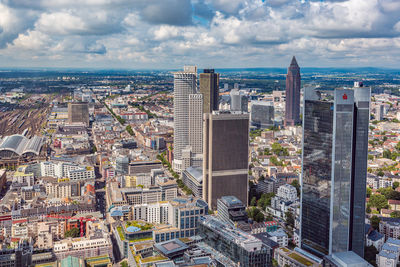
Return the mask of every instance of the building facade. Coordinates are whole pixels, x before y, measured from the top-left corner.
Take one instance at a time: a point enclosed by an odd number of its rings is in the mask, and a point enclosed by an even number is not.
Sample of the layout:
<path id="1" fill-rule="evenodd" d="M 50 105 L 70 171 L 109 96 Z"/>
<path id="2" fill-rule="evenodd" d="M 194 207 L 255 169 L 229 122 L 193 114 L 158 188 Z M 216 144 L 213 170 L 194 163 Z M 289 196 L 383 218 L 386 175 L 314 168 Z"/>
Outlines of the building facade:
<path id="1" fill-rule="evenodd" d="M 246 211 L 246 206 L 237 198 L 233 196 L 223 196 L 222 198 L 218 199 L 217 203 L 218 217 L 223 221 L 228 223 L 233 226 L 238 222 L 246 222 L 248 221 L 248 217 Z"/>
<path id="2" fill-rule="evenodd" d="M 351 250 L 363 257 L 365 235 L 364 229 L 367 163 L 369 107 L 370 97 L 370 88 L 358 87 L 353 90 L 347 89 L 336 89 L 333 93 L 333 102 L 331 93 L 318 91 L 313 88 L 306 88 L 304 94 L 303 137 L 301 213 L 301 227 L 300 231 L 302 248 L 321 257 L 329 254 Z"/>
<path id="3" fill-rule="evenodd" d="M 189 145 L 189 95 L 196 93 L 196 87 L 197 67 L 193 66 L 185 66 L 183 71 L 174 73 L 174 159 L 173 166 L 175 171 L 181 172 L 181 166 L 182 150 Z"/>
<path id="4" fill-rule="evenodd" d="M 249 267 L 262 267 L 267 265 L 267 257 L 268 253 L 267 249 L 263 244 L 261 240 L 251 235 L 236 229 L 227 225 L 223 222 L 212 216 L 205 216 L 200 219 L 199 228 L 199 234 L 207 244 L 231 259 L 234 262 L 240 263 L 240 266 Z"/>
<path id="5" fill-rule="evenodd" d="M 272 102 L 260 101 L 251 101 L 251 122 L 252 126 L 263 129 L 274 126 L 274 107 Z"/>
<path id="6" fill-rule="evenodd" d="M 83 123 L 89 126 L 89 112 L 88 103 L 84 102 L 79 103 L 75 103 L 71 102 L 72 103 L 68 103 L 68 123 L 72 124 L 75 123 Z"/>
<path id="7" fill-rule="evenodd" d="M 204 69 L 204 73 L 201 73 L 200 76 L 199 82 L 200 92 L 203 96 L 203 112 L 206 113 L 212 113 L 212 111 L 214 111 L 218 110 L 219 102 L 219 74 L 214 72 L 214 69 Z"/>
<path id="8" fill-rule="evenodd" d="M 190 94 L 189 97 L 189 114 L 188 112 L 189 118 L 189 144 L 191 148 L 191 153 L 201 154 L 203 149 L 203 132 L 202 134 L 203 124 L 203 95 L 201 94 Z"/>
<path id="9" fill-rule="evenodd" d="M 223 196 L 235 196 L 244 203 L 248 204 L 248 158 L 249 136 L 249 118 L 248 114 L 215 112 L 211 114 L 204 114 L 204 136 L 203 163 L 203 198 L 213 210 L 217 207 L 217 199 Z"/>

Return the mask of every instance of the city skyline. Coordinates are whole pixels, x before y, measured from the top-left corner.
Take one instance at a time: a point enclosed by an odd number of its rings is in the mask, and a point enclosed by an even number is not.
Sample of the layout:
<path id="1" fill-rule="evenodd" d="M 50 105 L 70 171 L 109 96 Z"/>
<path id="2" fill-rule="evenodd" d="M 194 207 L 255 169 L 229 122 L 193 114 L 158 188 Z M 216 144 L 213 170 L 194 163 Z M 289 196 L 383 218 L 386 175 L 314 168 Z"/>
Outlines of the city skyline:
<path id="1" fill-rule="evenodd" d="M 353 0 L 349 1 L 264 1 L 260 0 L 248 1 L 205 0 L 132 1 L 122 0 L 82 1 L 78 3 L 74 1 L 36 1 L 32 3 L 22 0 L 0 1 L 0 56 L 0 68 L 17 67 L 28 68 L 32 67 L 129 68 L 135 69 L 168 68 L 177 68 L 182 65 L 195 63 L 203 68 L 260 67 L 281 67 L 286 65 L 288 55 L 296 55 L 303 67 L 369 66 L 399 68 L 400 22 L 397 15 L 400 10 L 400 5 L 396 0 L 374 1 Z M 390 50 L 390 57 L 386 56 Z"/>

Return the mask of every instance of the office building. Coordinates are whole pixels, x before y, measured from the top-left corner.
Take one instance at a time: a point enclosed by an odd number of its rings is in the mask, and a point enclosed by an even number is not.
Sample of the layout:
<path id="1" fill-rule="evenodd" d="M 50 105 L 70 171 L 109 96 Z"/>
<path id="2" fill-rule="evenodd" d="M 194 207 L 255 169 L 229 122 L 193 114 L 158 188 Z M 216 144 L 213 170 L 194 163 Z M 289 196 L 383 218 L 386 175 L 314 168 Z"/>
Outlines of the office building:
<path id="1" fill-rule="evenodd" d="M 289 66 L 286 78 L 286 89 L 285 112 L 285 120 L 284 122 L 285 126 L 293 126 L 300 123 L 300 88 L 301 84 L 300 69 L 298 65 L 295 57 L 293 56 L 290 66 Z"/>
<path id="2" fill-rule="evenodd" d="M 301 215 L 301 227 L 300 232 L 302 248 L 321 257 L 337 252 L 352 251 L 363 257 L 365 235 L 364 229 L 368 143 L 368 132 L 370 93 L 370 88 L 359 87 L 352 89 L 338 89 L 328 92 L 322 92 L 312 88 L 306 88 L 304 94 L 303 137 L 302 176 Z"/>
<path id="3" fill-rule="evenodd" d="M 174 73 L 174 157 L 173 166 L 174 170 L 180 172 L 182 171 L 181 163 L 182 157 L 182 150 L 186 148 L 189 144 L 189 95 L 196 93 L 196 86 L 197 68 L 194 66 L 185 66 L 183 71 Z"/>
<path id="4" fill-rule="evenodd" d="M 182 177 L 183 183 L 191 190 L 194 196 L 202 198 L 201 197 L 203 196 L 202 191 L 203 193 L 203 187 L 202 183 L 203 177 L 202 169 L 200 168 L 189 167 L 184 172 L 183 170 Z"/>
<path id="5" fill-rule="evenodd" d="M 203 112 L 206 113 L 212 113 L 212 111 L 214 111 L 218 110 L 219 102 L 219 74 L 214 72 L 214 69 L 204 69 L 204 73 L 201 73 L 200 76 L 199 82 L 200 92 L 203 96 Z"/>
<path id="6" fill-rule="evenodd" d="M 232 89 L 230 93 L 230 109 L 231 111 L 235 111 L 248 112 L 248 97 L 246 96 L 237 89 Z"/>
<path id="7" fill-rule="evenodd" d="M 125 156 L 118 156 L 116 159 L 116 171 L 120 174 L 128 174 L 129 170 L 129 164 L 130 160 L 129 157 Z"/>
<path id="8" fill-rule="evenodd" d="M 263 129 L 268 128 L 274 125 L 274 107 L 272 102 L 260 101 L 251 101 L 251 122 L 252 126 Z"/>
<path id="9" fill-rule="evenodd" d="M 295 250 L 290 250 L 286 248 L 278 248 L 274 250 L 274 259 L 278 262 L 278 266 L 286 266 L 307 267 L 319 267 L 321 266 L 320 262 L 313 259 L 302 254 Z"/>
<path id="10" fill-rule="evenodd" d="M 241 111 L 241 95 L 239 90 L 237 89 L 232 89 L 230 93 L 230 100 L 231 98 L 230 106 L 230 110 L 233 111 Z"/>
<path id="11" fill-rule="evenodd" d="M 203 198 L 213 210 L 217 207 L 217 200 L 223 196 L 234 196 L 247 205 L 248 201 L 248 157 L 249 135 L 249 114 L 213 112 L 212 114 L 204 114 L 204 126 L 203 173 Z"/>
<path id="12" fill-rule="evenodd" d="M 212 216 L 204 216 L 200 218 L 199 227 L 199 233 L 206 244 L 230 258 L 234 262 L 240 263 L 240 266 L 247 267 L 259 267 L 266 266 L 267 264 L 268 249 L 263 244 L 261 240 L 247 233 L 233 228 L 222 221 Z"/>
<path id="13" fill-rule="evenodd" d="M 246 206 L 237 198 L 233 196 L 224 196 L 217 200 L 217 206 L 218 216 L 220 220 L 228 223 L 232 226 L 239 222 L 243 222 L 247 223 L 248 219 L 248 217 L 246 211 Z"/>
<path id="14" fill-rule="evenodd" d="M 189 114 L 188 112 L 189 118 L 189 145 L 191 148 L 191 152 L 194 153 L 201 154 L 202 152 L 203 146 L 202 142 L 203 138 L 202 128 L 203 130 L 203 103 L 204 99 L 202 94 L 190 94 L 189 97 Z"/>
<path id="15" fill-rule="evenodd" d="M 89 123 L 89 112 L 88 103 L 86 102 L 72 102 L 68 103 L 68 122 L 69 124 L 78 123 L 83 123 L 87 125 L 88 127 Z"/>
<path id="16" fill-rule="evenodd" d="M 377 104 L 375 107 L 375 120 L 380 121 L 384 119 L 385 112 L 384 111 L 384 105 L 382 104 Z"/>

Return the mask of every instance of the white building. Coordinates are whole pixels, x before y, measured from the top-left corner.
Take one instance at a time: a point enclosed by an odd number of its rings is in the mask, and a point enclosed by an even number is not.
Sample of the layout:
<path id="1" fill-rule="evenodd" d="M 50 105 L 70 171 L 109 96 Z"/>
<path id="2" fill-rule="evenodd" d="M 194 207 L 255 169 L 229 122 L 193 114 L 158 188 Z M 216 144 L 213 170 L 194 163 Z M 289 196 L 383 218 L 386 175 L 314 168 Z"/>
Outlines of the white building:
<path id="1" fill-rule="evenodd" d="M 287 184 L 286 184 L 279 187 L 277 192 L 277 196 L 281 198 L 286 201 L 296 201 L 297 199 L 297 191 L 295 187 L 291 185 Z"/>
<path id="2" fill-rule="evenodd" d="M 104 226 L 97 223 L 91 223 L 87 226 L 87 230 L 89 233 L 89 237 L 71 238 L 60 241 L 54 242 L 53 250 L 57 260 L 60 260 L 69 256 L 72 256 L 80 258 L 85 258 L 98 256 L 107 254 L 108 255 L 113 255 L 112 243 L 108 233 Z M 90 230 L 91 227 L 97 228 L 93 230 Z"/>
<path id="3" fill-rule="evenodd" d="M 15 171 L 12 182 L 14 183 L 21 184 L 25 184 L 28 186 L 33 186 L 34 184 L 34 173 L 26 173 L 18 171 L 16 173 Z"/>
<path id="4" fill-rule="evenodd" d="M 272 232 L 269 232 L 267 233 L 271 240 L 275 241 L 276 242 L 281 246 L 279 247 L 284 247 L 288 246 L 288 236 L 285 232 L 284 230 L 280 229 L 277 230 Z"/>
<path id="5" fill-rule="evenodd" d="M 169 211 L 171 210 L 171 206 L 169 202 L 168 202 L 162 201 L 164 202 L 160 202 L 148 204 L 134 205 L 132 209 L 133 216 L 133 220 L 141 220 L 146 221 L 150 223 L 159 223 L 166 224 L 170 223 L 172 219 L 171 220 L 172 213 L 170 216 Z"/>
<path id="6" fill-rule="evenodd" d="M 398 262 L 399 254 L 399 249 L 398 247 L 391 244 L 386 243 L 382 246 L 382 250 L 376 256 L 376 262 L 378 267 L 396 267 Z"/>
<path id="7" fill-rule="evenodd" d="M 379 232 L 385 235 L 385 239 L 392 238 L 396 239 L 400 237 L 400 222 L 395 218 L 387 218 L 383 217 L 380 222 L 379 225 Z"/>
<path id="8" fill-rule="evenodd" d="M 174 157 L 173 168 L 178 172 L 182 172 L 182 150 L 189 145 L 189 95 L 196 93 L 197 79 L 197 66 L 185 66 L 183 71 L 174 73 Z"/>
<path id="9" fill-rule="evenodd" d="M 61 178 L 69 178 L 70 180 L 74 180 L 95 179 L 95 174 L 93 166 L 87 166 L 79 165 L 75 163 L 65 162 L 59 162 L 47 161 L 45 162 L 41 162 L 40 165 L 41 172 L 41 176 L 47 176 Z"/>
<path id="10" fill-rule="evenodd" d="M 192 153 L 199 154 L 203 153 L 203 94 L 190 94 L 189 97 L 189 144 L 192 149 Z"/>

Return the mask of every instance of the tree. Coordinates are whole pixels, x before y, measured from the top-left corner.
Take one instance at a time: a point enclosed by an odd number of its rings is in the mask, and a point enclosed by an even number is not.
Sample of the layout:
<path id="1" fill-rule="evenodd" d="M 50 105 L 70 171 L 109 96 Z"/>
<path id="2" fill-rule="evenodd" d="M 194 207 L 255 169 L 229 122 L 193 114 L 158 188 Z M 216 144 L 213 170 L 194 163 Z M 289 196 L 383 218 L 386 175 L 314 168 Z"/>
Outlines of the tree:
<path id="1" fill-rule="evenodd" d="M 393 211 L 390 215 L 390 217 L 395 218 L 400 218 L 400 211 Z"/>
<path id="2" fill-rule="evenodd" d="M 297 195 L 300 196 L 300 185 L 298 180 L 293 180 L 291 184 L 291 185 L 295 187 L 297 191 Z"/>
<path id="3" fill-rule="evenodd" d="M 395 189 L 399 187 L 400 183 L 396 181 L 396 182 L 393 183 L 393 189 Z"/>
<path id="4" fill-rule="evenodd" d="M 264 214 L 261 212 L 260 212 L 255 216 L 254 220 L 258 222 L 263 222 L 264 220 Z"/>
<path id="5" fill-rule="evenodd" d="M 367 197 L 370 197 L 372 192 L 372 189 L 368 187 L 367 186 L 366 193 Z"/>
<path id="6" fill-rule="evenodd" d="M 275 196 L 276 195 L 272 192 L 273 193 L 268 193 L 262 194 L 260 198 L 257 203 L 257 205 L 263 209 L 264 211 L 266 208 L 266 207 L 271 205 L 271 198 Z"/>
<path id="7" fill-rule="evenodd" d="M 381 177 L 384 176 L 384 172 L 381 170 L 376 174 Z"/>
<path id="8" fill-rule="evenodd" d="M 388 150 L 384 150 L 383 153 L 383 157 L 386 158 L 391 159 L 392 158 L 391 153 L 392 152 Z"/>
<path id="9" fill-rule="evenodd" d="M 129 267 L 128 263 L 126 261 L 122 261 L 124 262 L 121 262 L 120 266 L 123 267 Z"/>
<path id="10" fill-rule="evenodd" d="M 76 238 L 74 237 L 79 237 L 80 233 L 80 230 L 77 228 L 72 228 L 72 229 L 65 231 L 64 237 L 66 238 L 69 237 Z"/>
<path id="11" fill-rule="evenodd" d="M 366 213 L 371 213 L 371 209 L 370 206 L 367 206 L 366 209 Z"/>
<path id="12" fill-rule="evenodd" d="M 291 211 L 287 211 L 286 213 L 285 211 L 285 216 L 287 225 L 291 226 L 293 229 L 294 225 L 294 219 L 293 215 Z"/>
<path id="13" fill-rule="evenodd" d="M 256 206 L 257 205 L 257 201 L 256 197 L 253 197 L 251 200 L 250 205 L 252 206 Z"/>
<path id="14" fill-rule="evenodd" d="M 375 216 L 372 216 L 370 220 L 372 228 L 374 228 L 376 230 L 380 229 L 379 228 L 380 218 L 378 216 L 374 215 Z"/>
<path id="15" fill-rule="evenodd" d="M 388 205 L 387 200 L 384 195 L 374 194 L 375 195 L 371 195 L 371 197 L 369 199 L 369 204 L 374 207 L 375 207 L 379 210 L 383 209 L 381 208 L 386 208 Z"/>

